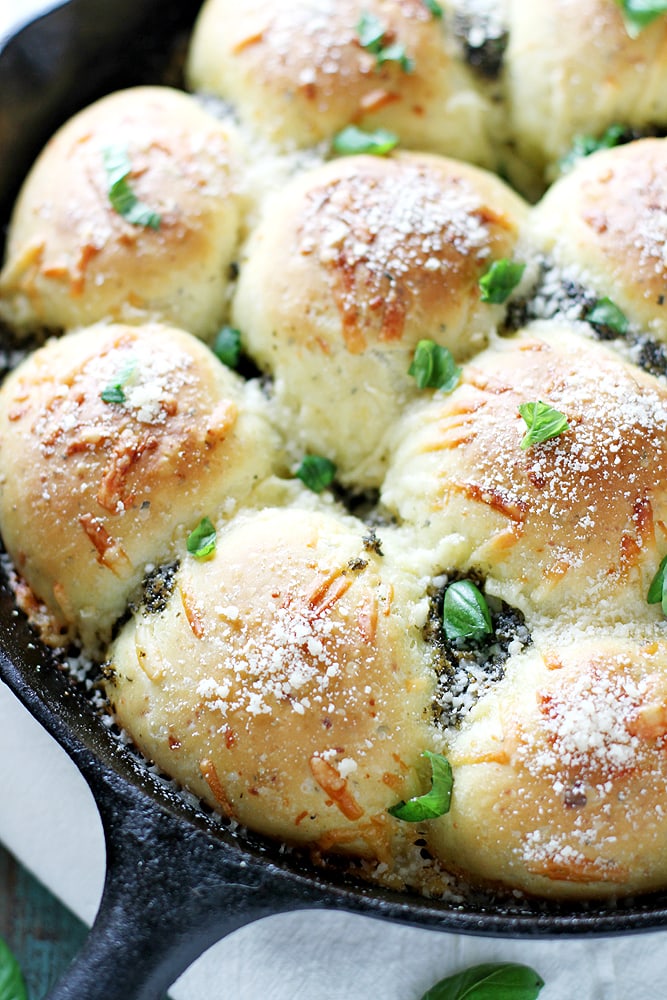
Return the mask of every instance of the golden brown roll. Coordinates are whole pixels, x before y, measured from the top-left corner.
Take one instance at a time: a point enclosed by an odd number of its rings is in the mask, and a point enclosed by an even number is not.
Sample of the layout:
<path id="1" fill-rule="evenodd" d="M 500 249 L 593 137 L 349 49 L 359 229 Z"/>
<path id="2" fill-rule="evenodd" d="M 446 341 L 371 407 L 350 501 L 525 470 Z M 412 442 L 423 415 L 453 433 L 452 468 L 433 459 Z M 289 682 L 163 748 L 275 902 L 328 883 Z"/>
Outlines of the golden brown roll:
<path id="1" fill-rule="evenodd" d="M 9 228 L 5 265 L 0 277 L 0 314 L 16 328 L 70 329 L 107 318 L 136 323 L 151 319 L 172 323 L 206 339 L 214 334 L 225 316 L 228 273 L 239 238 L 241 205 L 237 187 L 239 154 L 229 129 L 200 108 L 193 98 L 168 88 L 146 87 L 119 92 L 97 102 L 70 120 L 47 144 L 24 185 Z M 118 207 L 123 196 L 139 202 L 148 212 L 146 224 L 135 224 L 111 202 L 115 178 Z"/>
<path id="2" fill-rule="evenodd" d="M 224 509 L 228 514 L 272 468 L 275 437 L 251 393 L 203 344 L 184 332 L 155 324 L 138 327 L 117 325 L 92 327 L 54 340 L 30 356 L 8 379 L 0 392 L 0 528 L 6 548 L 24 581 L 51 614 L 54 628 L 78 635 L 92 650 L 105 639 L 151 563 L 169 558 L 176 534 L 194 529 L 202 517 Z"/>
<path id="3" fill-rule="evenodd" d="M 257 831 L 288 841 L 385 858 L 397 823 L 385 810 L 420 789 L 420 754 L 433 738 L 426 718 L 434 681 L 418 630 L 412 621 L 406 586 L 365 537 L 369 531 L 362 522 L 327 511 L 267 508 L 219 526 L 215 555 L 202 562 L 187 556 L 175 578 L 171 595 L 161 610 L 140 609 L 111 647 L 108 692 L 117 719 L 146 756 L 218 810 Z"/>
<path id="4" fill-rule="evenodd" d="M 582 134 L 599 136 L 614 123 L 640 128 L 667 122 L 667 19 L 661 16 L 632 39 L 624 25 L 620 4 L 604 0 L 508 0 L 509 43 L 505 60 L 505 75 L 510 132 L 520 155 L 540 168 L 553 164 L 569 150 L 575 136 Z"/>
<path id="5" fill-rule="evenodd" d="M 664 342 L 667 338 L 667 139 L 644 139 L 592 155 L 580 161 L 573 170 L 554 185 L 531 214 L 530 226 L 534 241 L 568 276 L 601 298 L 610 297 L 640 331 L 646 331 Z"/>
<path id="6" fill-rule="evenodd" d="M 459 731 L 452 733 L 447 754 L 455 775 L 450 813 L 429 823 L 429 846 L 440 859 L 477 880 L 487 880 L 548 897 L 607 897 L 657 889 L 667 880 L 667 862 L 664 849 L 667 826 L 663 795 L 667 778 L 667 647 L 663 634 L 655 638 L 647 628 L 645 641 L 618 639 L 601 633 L 575 642 L 558 632 L 508 662 L 506 677 L 475 706 Z"/>
<path id="7" fill-rule="evenodd" d="M 465 367 L 461 383 L 448 398 L 433 398 L 408 413 L 397 429 L 393 457 L 381 496 L 388 508 L 414 527 L 416 543 L 430 548 L 442 571 L 477 571 L 485 577 L 487 589 L 529 615 L 559 616 L 562 622 L 657 620 L 662 614 L 645 602 L 649 584 L 667 550 L 667 393 L 663 383 L 626 363 L 600 345 L 579 337 L 564 325 L 536 325 L 510 341 L 497 344 Z M 517 406 L 539 400 L 566 416 L 569 428 L 557 437 L 524 449 L 520 446 L 526 427 Z"/>
<path id="8" fill-rule="evenodd" d="M 366 156 L 344 158 L 303 174 L 268 204 L 243 256 L 232 310 L 234 323 L 242 330 L 246 347 L 260 366 L 275 375 L 277 400 L 285 407 L 285 425 L 295 441 L 336 461 L 342 480 L 365 486 L 379 483 L 383 469 L 382 439 L 387 427 L 417 390 L 408 372 L 417 341 L 429 338 L 450 349 L 458 359 L 482 347 L 504 315 L 504 306 L 481 302 L 479 279 L 493 261 L 513 254 L 527 210 L 523 201 L 493 175 L 469 166 L 433 156 L 406 153 L 388 159 Z"/>
<path id="9" fill-rule="evenodd" d="M 335 133 L 353 123 L 369 130 L 384 126 L 398 134 L 402 144 L 489 165 L 493 158 L 486 132 L 491 106 L 475 88 L 475 81 L 452 37 L 447 19 L 437 18 L 421 0 L 293 0 L 250 0 L 240 7 L 229 0 L 207 0 L 197 22 L 189 56 L 188 73 L 191 88 L 229 100 L 243 121 L 257 133 L 284 148 L 308 146 L 332 138 Z M 364 46 L 364 32 L 358 28 L 363 19 L 374 19 L 381 33 L 376 46 L 383 51 L 399 45 L 399 57 L 385 60 Z"/>

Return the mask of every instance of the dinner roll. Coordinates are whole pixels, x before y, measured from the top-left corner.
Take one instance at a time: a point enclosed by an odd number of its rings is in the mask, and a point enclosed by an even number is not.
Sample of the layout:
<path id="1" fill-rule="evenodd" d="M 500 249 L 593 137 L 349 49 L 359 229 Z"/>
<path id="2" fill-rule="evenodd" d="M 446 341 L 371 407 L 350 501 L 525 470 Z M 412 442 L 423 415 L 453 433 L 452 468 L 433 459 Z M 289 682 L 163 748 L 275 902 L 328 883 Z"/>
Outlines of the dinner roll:
<path id="1" fill-rule="evenodd" d="M 505 307 L 482 302 L 479 281 L 494 260 L 512 256 L 527 212 L 524 202 L 494 176 L 474 167 L 430 155 L 405 153 L 388 159 L 368 156 L 343 158 L 304 173 L 268 204 L 241 260 L 239 281 L 232 305 L 233 321 L 242 331 L 246 348 L 260 366 L 274 375 L 276 398 L 285 408 L 284 420 L 289 434 L 298 444 L 335 460 L 342 480 L 359 486 L 378 485 L 385 460 L 381 442 L 387 427 L 418 389 L 408 371 L 418 340 L 431 339 L 450 349 L 459 360 L 482 347 L 503 317 Z"/>
<path id="2" fill-rule="evenodd" d="M 197 22 L 188 60 L 189 85 L 195 90 L 225 98 L 234 105 L 242 121 L 259 135 L 285 148 L 308 146 L 330 138 L 353 122 L 367 131 L 386 126 L 398 135 L 402 144 L 487 165 L 494 160 L 486 132 L 492 104 L 475 88 L 475 80 L 450 32 L 448 20 L 435 16 L 422 0 L 265 0 L 249 0 L 241 7 L 230 0 L 207 0 Z M 376 26 L 377 42 L 365 49 L 364 20 Z"/>
<path id="3" fill-rule="evenodd" d="M 530 226 L 533 240 L 567 276 L 602 298 L 611 298 L 633 324 L 663 341 L 667 339 L 667 139 L 645 139 L 592 155 L 578 162 L 577 167 L 552 187 L 531 215 Z"/>
<path id="4" fill-rule="evenodd" d="M 632 39 L 624 24 L 620 3 L 602 0 L 508 0 L 509 42 L 504 64 L 510 131 L 520 155 L 541 168 L 553 164 L 569 150 L 575 136 L 585 134 L 598 137 L 611 125 L 617 123 L 638 128 L 667 123 L 667 19 L 661 16 Z"/>
<path id="5" fill-rule="evenodd" d="M 402 798 L 421 791 L 420 755 L 433 739 L 427 716 L 434 681 L 420 632 L 411 619 L 410 588 L 377 551 L 363 522 L 328 511 L 271 508 L 241 515 L 219 528 L 215 553 L 207 561 L 186 557 L 175 577 L 172 592 L 162 608 L 142 607 L 123 629 L 110 651 L 107 690 L 116 718 L 147 757 L 219 811 L 254 829 L 285 841 L 385 858 L 398 823 L 385 812 Z"/>
<path id="6" fill-rule="evenodd" d="M 486 578 L 486 589 L 528 615 L 558 616 L 562 622 L 656 620 L 662 613 L 646 603 L 647 590 L 667 547 L 667 390 L 662 382 L 624 362 L 601 345 L 577 336 L 566 325 L 536 325 L 510 341 L 500 343 L 465 366 L 461 384 L 446 398 L 436 396 L 415 407 L 398 426 L 382 498 L 389 510 L 414 527 L 417 543 L 430 548 L 442 571 L 477 572 Z M 523 450 L 520 444 L 527 428 L 517 406 L 540 401 L 564 415 L 570 427 L 558 436 Z"/>
<path id="7" fill-rule="evenodd" d="M 429 823 L 429 846 L 440 859 L 476 880 L 487 880 L 547 897 L 607 897 L 657 889 L 667 881 L 667 862 L 664 847 L 667 830 L 664 791 L 667 780 L 665 741 L 667 734 L 667 646 L 663 630 L 656 639 L 648 628 L 646 640 L 632 641 L 601 634 L 574 643 L 559 632 L 509 661 L 505 678 L 477 703 L 459 730 L 451 734 L 447 755 L 455 775 L 450 813 Z"/>
<path id="8" fill-rule="evenodd" d="M 202 110 L 193 98 L 168 88 L 148 87 L 122 91 L 105 98 L 75 116 L 49 141 L 26 181 L 14 211 L 8 235 L 5 266 L 0 276 L 0 315 L 19 328 L 71 329 L 106 318 L 139 323 L 153 319 L 175 324 L 202 338 L 212 337 L 225 317 L 229 272 L 239 237 L 242 204 L 237 190 L 238 150 L 229 128 Z M 114 192 L 129 204 L 138 200 L 148 222 L 134 224 L 120 202 L 111 203 Z"/>
<path id="9" fill-rule="evenodd" d="M 229 512 L 272 467 L 275 437 L 251 391 L 202 344 L 184 332 L 156 324 L 137 327 L 118 325 L 92 327 L 51 341 L 32 355 L 9 377 L 0 391 L 0 528 L 6 548 L 24 581 L 52 615 L 54 629 L 78 635 L 93 652 L 106 637 L 151 563 L 169 558 L 176 532 L 193 530 L 203 516 L 222 510 Z"/>

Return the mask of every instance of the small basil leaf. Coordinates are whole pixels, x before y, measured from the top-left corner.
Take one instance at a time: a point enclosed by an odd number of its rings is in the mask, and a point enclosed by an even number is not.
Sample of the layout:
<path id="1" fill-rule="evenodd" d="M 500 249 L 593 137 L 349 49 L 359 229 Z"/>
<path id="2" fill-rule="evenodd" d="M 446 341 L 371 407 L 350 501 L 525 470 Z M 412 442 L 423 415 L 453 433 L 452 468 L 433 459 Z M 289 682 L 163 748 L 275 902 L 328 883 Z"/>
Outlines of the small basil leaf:
<path id="1" fill-rule="evenodd" d="M 481 292 L 481 301 L 496 304 L 503 304 L 520 282 L 526 267 L 524 263 L 515 262 L 508 259 L 501 259 L 493 262 L 488 271 L 480 278 L 479 285 Z"/>
<path id="2" fill-rule="evenodd" d="M 104 402 L 109 403 L 123 404 L 126 400 L 124 388 L 133 376 L 136 370 L 137 365 L 136 360 L 132 359 L 123 366 L 114 381 L 113 381 L 101 391 L 100 396 Z"/>
<path id="3" fill-rule="evenodd" d="M 223 326 L 216 337 L 213 346 L 213 351 L 220 361 L 230 368 L 235 369 L 239 361 L 241 350 L 241 334 L 239 330 L 228 326 Z"/>
<path id="4" fill-rule="evenodd" d="M 667 555 L 662 560 L 649 588 L 647 596 L 647 603 L 652 604 L 660 603 L 664 614 L 667 615 Z"/>
<path id="5" fill-rule="evenodd" d="M 334 481 L 336 470 L 335 464 L 325 457 L 317 455 L 307 455 L 302 460 L 295 474 L 309 489 L 316 493 L 320 493 Z"/>
<path id="6" fill-rule="evenodd" d="M 375 55 L 380 51 L 385 33 L 385 29 L 382 23 L 377 16 L 370 12 L 362 12 L 357 25 L 357 34 L 360 46 Z"/>
<path id="7" fill-rule="evenodd" d="M 520 414 L 524 420 L 528 429 L 520 443 L 520 447 L 525 450 L 532 446 L 559 436 L 569 429 L 569 424 L 564 414 L 541 401 L 520 404 L 518 408 Z"/>
<path id="8" fill-rule="evenodd" d="M 606 297 L 597 301 L 595 305 L 586 313 L 584 318 L 593 325 L 599 327 L 607 328 L 621 336 L 627 332 L 629 324 L 627 318 L 620 308 L 609 298 Z"/>
<path id="9" fill-rule="evenodd" d="M 119 147 L 108 147 L 103 150 L 103 160 L 109 186 L 108 191 L 109 200 L 115 211 L 131 224 L 155 229 L 159 229 L 161 222 L 161 216 L 138 199 L 132 189 L 127 180 L 131 172 L 131 164 L 126 150 Z"/>
<path id="10" fill-rule="evenodd" d="M 17 961 L 4 940 L 0 937 L 0 1000 L 27 1000 L 27 992 L 24 979 Z"/>
<path id="11" fill-rule="evenodd" d="M 569 152 L 561 158 L 558 164 L 560 172 L 565 173 L 572 169 L 578 160 L 586 157 L 597 151 L 613 148 L 621 143 L 629 133 L 628 127 L 619 124 L 611 124 L 600 137 L 584 134 L 576 135 L 572 141 L 572 146 Z"/>
<path id="12" fill-rule="evenodd" d="M 123 404 L 126 399 L 125 394 L 120 384 L 107 386 L 100 394 L 101 398 L 105 403 L 112 403 Z"/>
<path id="13" fill-rule="evenodd" d="M 667 12 L 667 0 L 617 0 L 622 12 L 627 33 L 631 38 L 635 38 L 648 26 L 661 15 Z"/>
<path id="14" fill-rule="evenodd" d="M 443 625 L 446 637 L 451 641 L 458 639 L 480 639 L 493 631 L 490 613 L 486 600 L 475 584 L 468 580 L 451 583 L 445 592 L 443 607 Z"/>
<path id="15" fill-rule="evenodd" d="M 456 364 L 450 351 L 430 340 L 420 340 L 416 346 L 412 362 L 408 370 L 408 374 L 413 376 L 419 389 L 434 388 L 447 393 L 452 392 L 460 380 L 461 370 Z"/>
<path id="16" fill-rule="evenodd" d="M 397 134 L 386 129 L 382 128 L 369 132 L 351 124 L 343 129 L 334 136 L 332 144 L 334 151 L 340 155 L 356 155 L 360 154 L 385 155 L 390 152 L 398 145 L 399 139 Z"/>
<path id="17" fill-rule="evenodd" d="M 377 65 L 380 66 L 388 62 L 397 62 L 406 74 L 414 72 L 415 66 L 414 60 L 407 55 L 404 44 L 396 43 L 391 44 L 391 45 L 381 48 L 376 57 Z"/>
<path id="18" fill-rule="evenodd" d="M 407 56 L 405 48 L 402 44 L 395 42 L 385 45 L 386 29 L 377 16 L 370 12 L 362 12 L 357 27 L 357 33 L 359 44 L 367 51 L 376 56 L 376 62 L 378 67 L 388 62 L 397 62 L 406 73 L 411 73 L 414 69 L 414 61 Z"/>
<path id="19" fill-rule="evenodd" d="M 209 557 L 215 552 L 217 535 L 215 527 L 209 518 L 205 516 L 194 530 L 188 535 L 187 542 L 187 551 L 197 559 L 203 560 Z"/>
<path id="20" fill-rule="evenodd" d="M 443 7 L 435 0 L 422 0 L 423 4 L 435 20 L 443 18 Z"/>
<path id="21" fill-rule="evenodd" d="M 545 982 L 531 967 L 516 963 L 483 963 L 441 980 L 424 994 L 420 1000 L 536 1000 Z"/>
<path id="22" fill-rule="evenodd" d="M 423 756 L 429 759 L 432 772 L 432 786 L 430 791 L 422 795 L 400 803 L 388 809 L 390 815 L 407 822 L 421 822 L 428 819 L 437 818 L 447 813 L 450 808 L 453 779 L 451 766 L 444 756 L 424 750 Z"/>

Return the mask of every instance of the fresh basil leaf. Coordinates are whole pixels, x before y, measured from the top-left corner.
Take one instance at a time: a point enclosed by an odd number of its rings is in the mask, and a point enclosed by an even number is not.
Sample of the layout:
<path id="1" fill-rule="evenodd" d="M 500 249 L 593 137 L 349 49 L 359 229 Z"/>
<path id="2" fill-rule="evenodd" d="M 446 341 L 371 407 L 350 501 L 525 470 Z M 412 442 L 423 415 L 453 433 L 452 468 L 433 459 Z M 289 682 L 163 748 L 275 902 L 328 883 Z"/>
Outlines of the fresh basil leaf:
<path id="1" fill-rule="evenodd" d="M 194 530 L 189 535 L 187 539 L 187 551 L 197 559 L 203 560 L 209 557 L 215 552 L 217 535 L 215 527 L 209 518 L 205 515 Z"/>
<path id="2" fill-rule="evenodd" d="M 107 386 L 100 394 L 101 398 L 105 403 L 110 403 L 123 404 L 126 400 L 125 394 L 120 384 Z"/>
<path id="3" fill-rule="evenodd" d="M 627 33 L 631 38 L 635 38 L 648 26 L 661 15 L 667 12 L 667 0 L 616 0 L 621 9 Z"/>
<path id="4" fill-rule="evenodd" d="M 25 982 L 18 963 L 15 957 L 4 940 L 0 937 L 0 1000 L 27 1000 L 27 992 Z"/>
<path id="5" fill-rule="evenodd" d="M 480 278 L 479 285 L 481 292 L 481 301 L 496 304 L 503 304 L 520 282 L 526 266 L 525 264 L 504 259 L 500 259 L 493 262 L 488 271 Z"/>
<path id="6" fill-rule="evenodd" d="M 405 73 L 412 73 L 414 69 L 414 60 L 407 56 L 404 45 L 396 42 L 391 42 L 387 45 L 384 44 L 386 33 L 386 29 L 377 16 L 369 12 L 362 12 L 357 27 L 357 34 L 360 46 L 375 56 L 378 68 L 388 62 L 397 62 Z"/>
<path id="7" fill-rule="evenodd" d="M 530 967 L 516 963 L 483 963 L 441 980 L 424 994 L 420 1000 L 536 1000 L 544 984 L 542 978 Z"/>
<path id="8" fill-rule="evenodd" d="M 316 493 L 320 493 L 334 481 L 336 470 L 335 464 L 325 457 L 317 455 L 307 455 L 302 460 L 295 474 L 309 489 Z"/>
<path id="9" fill-rule="evenodd" d="M 607 328 L 620 335 L 626 334 L 629 324 L 627 318 L 620 308 L 609 298 L 606 297 L 597 301 L 595 305 L 586 313 L 584 318 L 593 325 L 599 327 Z"/>
<path id="10" fill-rule="evenodd" d="M 357 34 L 360 46 L 373 54 L 378 53 L 382 47 L 383 40 L 386 30 L 382 23 L 377 16 L 370 12 L 362 12 L 357 25 Z"/>
<path id="11" fill-rule="evenodd" d="M 647 599 L 647 603 L 652 604 L 660 603 L 664 614 L 667 615 L 667 556 L 665 556 L 661 562 L 648 590 Z"/>
<path id="12" fill-rule="evenodd" d="M 421 822 L 428 819 L 437 818 L 447 813 L 450 808 L 453 779 L 451 766 L 445 757 L 426 750 L 422 755 L 430 760 L 432 775 L 432 786 L 430 791 L 422 795 L 400 803 L 388 809 L 390 815 L 407 822 Z"/>
<path id="13" fill-rule="evenodd" d="M 404 44 L 394 43 L 382 49 L 377 53 L 377 64 L 380 66 L 387 62 L 397 62 L 403 70 L 407 74 L 414 72 L 415 64 L 414 60 L 407 55 Z"/>
<path id="14" fill-rule="evenodd" d="M 161 216 L 138 199 L 132 189 L 127 180 L 131 172 L 131 164 L 126 150 L 120 147 L 108 147 L 103 150 L 103 159 L 109 185 L 108 192 L 109 201 L 116 212 L 131 224 L 155 229 L 159 229 L 161 222 Z"/>
<path id="15" fill-rule="evenodd" d="M 611 124 L 599 138 L 585 134 L 576 135 L 573 139 L 570 151 L 559 160 L 559 169 L 561 173 L 567 173 L 579 159 L 584 158 L 598 151 L 615 147 L 620 144 L 628 133 L 627 127 L 620 124 Z"/>
<path id="16" fill-rule="evenodd" d="M 434 388 L 446 393 L 452 392 L 460 380 L 461 369 L 457 366 L 451 353 L 448 349 L 437 344 L 431 340 L 426 339 L 418 342 L 415 349 L 412 362 L 408 370 L 408 374 L 413 376 L 419 389 Z"/>
<path id="17" fill-rule="evenodd" d="M 435 0 L 422 0 L 424 6 L 431 14 L 434 19 L 441 19 L 443 16 L 443 7 Z"/>
<path id="18" fill-rule="evenodd" d="M 103 389 L 100 394 L 101 399 L 107 403 L 123 404 L 126 400 L 126 396 L 124 391 L 124 387 L 130 381 L 136 370 L 137 364 L 136 360 L 131 359 L 120 371 L 116 379 Z"/>
<path id="19" fill-rule="evenodd" d="M 371 132 L 365 131 L 351 124 L 343 129 L 334 136 L 332 144 L 334 151 L 340 155 L 355 155 L 360 154 L 385 155 L 393 150 L 398 145 L 399 139 L 397 134 L 386 129 L 380 128 Z"/>
<path id="20" fill-rule="evenodd" d="M 241 350 L 241 334 L 239 330 L 228 326 L 223 326 L 216 337 L 213 346 L 213 351 L 220 361 L 227 366 L 233 369 L 237 367 L 239 361 Z"/>
<path id="21" fill-rule="evenodd" d="M 450 640 L 463 639 L 480 639 L 493 631 L 490 613 L 486 600 L 475 584 L 468 580 L 453 582 L 446 588 L 443 605 L 443 625 L 446 637 Z"/>
<path id="22" fill-rule="evenodd" d="M 518 408 L 520 414 L 524 420 L 528 429 L 520 443 L 520 447 L 525 450 L 532 446 L 559 436 L 569 429 L 569 424 L 564 414 L 541 401 L 520 404 Z"/>

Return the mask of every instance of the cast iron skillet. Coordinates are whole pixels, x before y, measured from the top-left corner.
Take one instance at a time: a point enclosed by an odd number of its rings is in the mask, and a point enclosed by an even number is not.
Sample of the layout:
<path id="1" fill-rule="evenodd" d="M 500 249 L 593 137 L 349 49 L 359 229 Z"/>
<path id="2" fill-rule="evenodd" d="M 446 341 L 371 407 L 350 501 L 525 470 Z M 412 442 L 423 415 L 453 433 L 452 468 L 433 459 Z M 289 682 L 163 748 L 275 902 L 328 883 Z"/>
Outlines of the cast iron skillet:
<path id="1" fill-rule="evenodd" d="M 485 935 L 544 936 L 630 932 L 667 926 L 667 893 L 623 902 L 616 909 L 582 905 L 508 904 L 473 896 L 462 906 L 387 891 L 356 882 L 337 868 L 316 869 L 297 854 L 282 854 L 276 844 L 238 837 L 186 803 L 111 736 L 88 699 L 58 667 L 48 650 L 41 647 L 15 607 L 8 585 L 0 579 L 0 677 L 70 755 L 89 784 L 100 811 L 106 839 L 107 875 L 101 906 L 87 944 L 51 995 L 52 1000 L 157 1000 L 189 964 L 218 939 L 245 924 L 272 913 L 310 907 L 337 908 L 428 928 Z M 18 185 L 36 152 L 60 122 L 105 91 L 147 80 L 176 34 L 191 25 L 200 2 L 188 0 L 61 0 L 53 10 L 0 43 L 0 218 L 6 218 Z"/>

